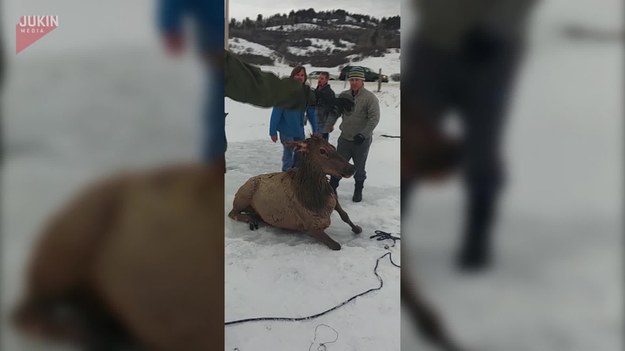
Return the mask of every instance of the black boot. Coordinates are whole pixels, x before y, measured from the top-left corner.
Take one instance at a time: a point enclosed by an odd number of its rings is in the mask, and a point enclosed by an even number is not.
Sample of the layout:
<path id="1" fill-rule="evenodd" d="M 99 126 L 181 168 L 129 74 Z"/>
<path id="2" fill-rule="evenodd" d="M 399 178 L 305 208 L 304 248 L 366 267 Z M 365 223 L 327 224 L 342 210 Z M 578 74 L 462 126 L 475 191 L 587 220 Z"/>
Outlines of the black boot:
<path id="1" fill-rule="evenodd" d="M 331 177 L 330 182 L 329 182 L 335 194 L 336 194 L 336 188 L 338 187 L 340 178 Z"/>
<path id="2" fill-rule="evenodd" d="M 486 247 L 482 244 L 481 246 L 477 245 L 472 248 L 463 248 L 458 254 L 456 263 L 459 270 L 466 273 L 484 271 L 490 268 L 492 264 L 492 254 L 491 249 Z"/>
<path id="3" fill-rule="evenodd" d="M 482 271 L 487 269 L 491 266 L 493 258 L 492 247 L 492 235 L 493 225 L 495 221 L 496 203 L 496 199 L 495 195 L 483 197 L 477 197 L 469 200 L 464 231 L 463 241 L 457 257 L 457 263 L 458 267 L 461 271 L 468 272 Z"/>
<path id="4" fill-rule="evenodd" d="M 353 202 L 361 202 L 362 200 L 362 192 L 364 185 L 364 181 L 356 181 L 354 193 L 353 198 L 352 197 Z"/>

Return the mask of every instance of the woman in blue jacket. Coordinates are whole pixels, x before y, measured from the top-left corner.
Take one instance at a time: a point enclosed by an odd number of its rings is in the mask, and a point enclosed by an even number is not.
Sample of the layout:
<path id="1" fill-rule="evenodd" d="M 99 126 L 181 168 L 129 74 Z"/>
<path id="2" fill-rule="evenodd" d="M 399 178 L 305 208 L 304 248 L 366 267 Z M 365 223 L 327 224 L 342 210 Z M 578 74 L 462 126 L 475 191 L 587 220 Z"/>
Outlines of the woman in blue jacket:
<path id="1" fill-rule="evenodd" d="M 314 134 L 317 133 L 317 122 L 315 108 L 314 106 L 308 106 L 305 111 L 295 111 L 285 110 L 281 108 L 274 107 L 271 115 L 269 132 L 271 139 L 274 143 L 278 141 L 278 131 L 280 140 L 283 145 L 282 171 L 286 171 L 295 166 L 297 160 L 297 156 L 292 146 L 288 145 L 287 142 L 292 141 L 299 141 L 305 139 L 304 127 L 305 123 L 305 113 L 307 114 Z M 297 66 L 292 71 L 290 77 L 295 80 L 305 84 L 307 78 L 306 69 L 302 66 Z"/>

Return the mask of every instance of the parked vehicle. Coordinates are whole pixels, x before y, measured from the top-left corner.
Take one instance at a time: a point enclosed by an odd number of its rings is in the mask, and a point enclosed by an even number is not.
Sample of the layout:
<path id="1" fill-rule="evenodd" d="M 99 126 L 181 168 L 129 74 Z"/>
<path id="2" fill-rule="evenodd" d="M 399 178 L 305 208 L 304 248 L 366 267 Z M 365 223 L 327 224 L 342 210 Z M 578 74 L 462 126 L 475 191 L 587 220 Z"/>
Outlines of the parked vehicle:
<path id="1" fill-rule="evenodd" d="M 367 67 L 359 66 L 362 67 L 365 71 L 365 81 L 370 82 L 378 81 L 379 77 L 379 73 L 375 72 L 369 68 Z M 346 78 L 347 74 L 352 67 L 351 65 L 347 65 L 342 69 L 339 76 L 339 80 L 346 80 Z M 388 76 L 383 74 L 382 73 L 381 80 L 383 82 L 388 82 L 389 80 Z"/>

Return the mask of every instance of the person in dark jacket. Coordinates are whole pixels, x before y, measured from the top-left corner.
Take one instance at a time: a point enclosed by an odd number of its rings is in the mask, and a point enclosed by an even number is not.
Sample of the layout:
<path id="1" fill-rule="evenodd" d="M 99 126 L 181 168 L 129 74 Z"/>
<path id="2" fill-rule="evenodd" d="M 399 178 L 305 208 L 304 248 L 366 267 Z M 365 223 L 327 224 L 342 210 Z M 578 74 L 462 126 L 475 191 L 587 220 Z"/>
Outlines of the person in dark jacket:
<path id="1" fill-rule="evenodd" d="M 286 171 L 295 166 L 297 159 L 297 155 L 294 149 L 288 142 L 304 140 L 305 136 L 304 128 L 305 122 L 305 114 L 307 114 L 314 134 L 317 133 L 317 120 L 314 106 L 309 106 L 305 111 L 289 110 L 277 107 L 273 109 L 270 121 L 270 127 L 269 132 L 271 139 L 274 143 L 278 141 L 278 131 L 279 133 L 279 138 L 283 146 L 282 167 L 282 171 Z M 301 84 L 305 84 L 307 77 L 305 68 L 299 65 L 292 70 L 290 77 Z"/>
<path id="2" fill-rule="evenodd" d="M 318 80 L 318 84 L 315 90 L 317 99 L 316 102 L 316 110 L 318 126 L 318 129 L 325 141 L 329 139 L 329 126 L 327 124 L 329 114 L 333 112 L 332 104 L 335 99 L 335 94 L 330 85 L 329 84 L 329 73 L 324 71 L 320 73 Z"/>

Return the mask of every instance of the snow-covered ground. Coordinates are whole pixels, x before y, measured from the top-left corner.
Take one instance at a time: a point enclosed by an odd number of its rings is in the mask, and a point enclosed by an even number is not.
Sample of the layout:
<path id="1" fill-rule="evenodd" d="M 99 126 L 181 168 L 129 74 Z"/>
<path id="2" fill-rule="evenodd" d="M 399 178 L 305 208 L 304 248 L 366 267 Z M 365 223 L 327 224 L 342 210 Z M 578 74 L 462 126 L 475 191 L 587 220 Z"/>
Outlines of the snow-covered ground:
<path id="1" fill-rule="evenodd" d="M 243 53 L 272 57 L 276 54 L 274 50 L 260 44 L 251 42 L 247 40 L 240 38 L 231 38 L 228 42 L 229 47 L 230 51 L 236 54 L 245 54 Z"/>
<path id="2" fill-rule="evenodd" d="M 354 222 L 365 230 L 361 235 L 355 235 L 336 213 L 332 218 L 332 224 L 326 232 L 344 246 L 339 252 L 332 251 L 303 233 L 294 233 L 269 227 L 262 227 L 257 231 L 251 232 L 246 224 L 226 219 L 226 320 L 234 320 L 253 317 L 301 317 L 317 313 L 336 305 L 356 294 L 378 285 L 373 269 L 376 259 L 385 253 L 384 243 L 368 239 L 377 229 L 397 233 L 400 229 L 399 196 L 399 164 L 400 148 L 399 139 L 383 138 L 380 134 L 398 135 L 400 127 L 399 113 L 400 93 L 398 84 L 384 85 L 382 91 L 376 94 L 381 102 L 381 120 L 375 132 L 367 165 L 368 178 L 366 182 L 363 202 L 356 204 L 351 201 L 354 179 L 344 179 L 338 189 L 339 199 Z M 261 322 L 226 327 L 226 349 L 255 350 L 305 350 L 310 348 L 317 324 L 327 324 L 339 333 L 338 342 L 327 345 L 328 350 L 399 350 L 399 280 L 400 270 L 384 259 L 380 264 L 379 272 L 385 284 L 382 290 L 360 298 L 338 310 L 314 320 L 303 322 Z M 281 166 L 282 146 L 271 142 L 268 131 L 271 109 L 262 109 L 228 100 L 225 107 L 229 113 L 226 123 L 228 142 L 225 205 L 225 215 L 230 211 L 235 192 L 250 176 L 279 171 Z M 320 327 L 317 340 L 332 341 L 335 333 L 326 327 Z M 344 82 L 332 81 L 332 88 L 337 94 L 345 89 Z M 263 67 L 284 75 L 290 71 L 289 67 Z M 392 249 L 394 262 L 400 260 L 400 244 Z M 338 134 L 338 127 L 329 140 L 335 145 Z M 370 89 L 375 90 L 375 84 L 368 83 Z"/>
<path id="3" fill-rule="evenodd" d="M 368 67 L 377 72 L 381 68 L 383 74 L 389 75 L 396 73 L 400 73 L 400 65 L 401 49 L 388 49 L 387 53 L 380 57 L 367 57 L 361 60 L 357 61 L 352 61 L 352 65 L 358 65 Z M 350 59 L 354 59 L 352 56 Z"/>

